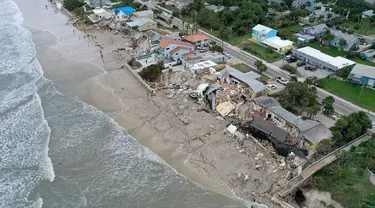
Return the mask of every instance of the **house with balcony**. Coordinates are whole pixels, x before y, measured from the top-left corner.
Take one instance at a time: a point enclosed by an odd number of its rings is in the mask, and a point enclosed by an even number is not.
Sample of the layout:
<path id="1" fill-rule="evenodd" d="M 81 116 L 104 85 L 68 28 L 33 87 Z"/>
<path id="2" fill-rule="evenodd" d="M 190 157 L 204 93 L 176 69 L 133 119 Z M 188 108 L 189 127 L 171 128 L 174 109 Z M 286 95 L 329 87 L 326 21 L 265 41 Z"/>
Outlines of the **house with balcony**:
<path id="1" fill-rule="evenodd" d="M 262 41 L 268 38 L 276 37 L 277 33 L 277 30 L 275 30 L 266 26 L 259 24 L 252 28 L 252 40 L 256 41 L 255 42 L 260 44 Z"/>
<path id="2" fill-rule="evenodd" d="M 159 44 L 159 52 L 164 55 L 165 58 L 168 59 L 175 61 L 180 61 L 186 57 L 186 54 L 189 54 L 193 52 L 195 48 L 196 47 L 192 44 L 187 42 L 177 41 L 173 39 L 165 38 L 163 38 L 161 42 Z"/>

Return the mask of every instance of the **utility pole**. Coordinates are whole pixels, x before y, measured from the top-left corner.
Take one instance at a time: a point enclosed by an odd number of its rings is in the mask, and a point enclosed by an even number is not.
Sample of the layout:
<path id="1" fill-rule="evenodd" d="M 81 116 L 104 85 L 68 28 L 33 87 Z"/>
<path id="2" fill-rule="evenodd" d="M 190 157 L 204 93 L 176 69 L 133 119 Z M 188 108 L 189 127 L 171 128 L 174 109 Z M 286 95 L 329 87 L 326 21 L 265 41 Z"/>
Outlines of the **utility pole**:
<path id="1" fill-rule="evenodd" d="M 360 101 L 360 99 L 364 90 L 365 86 L 365 85 L 364 81 L 362 79 L 364 77 L 361 77 L 361 80 L 362 88 L 359 96 L 358 101 Z M 363 83 L 362 85 L 362 80 L 363 82 Z"/>
<path id="2" fill-rule="evenodd" d="M 102 0 L 100 0 L 100 8 L 104 7 L 103 6 L 103 4 Z"/>

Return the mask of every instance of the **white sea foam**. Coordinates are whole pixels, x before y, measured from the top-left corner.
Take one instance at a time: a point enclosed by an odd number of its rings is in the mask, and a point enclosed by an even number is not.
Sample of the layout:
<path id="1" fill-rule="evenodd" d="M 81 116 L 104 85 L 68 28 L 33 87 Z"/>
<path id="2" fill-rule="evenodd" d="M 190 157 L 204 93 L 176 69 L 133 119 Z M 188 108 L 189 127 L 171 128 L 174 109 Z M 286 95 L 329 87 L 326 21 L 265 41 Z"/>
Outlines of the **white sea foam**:
<path id="1" fill-rule="evenodd" d="M 18 7 L 13 1 L 7 0 L 0 0 L 0 43 L 1 47 L 0 58 L 0 85 L 1 89 L 0 94 L 0 167 L 0 207 L 42 207 L 43 201 L 40 197 L 28 198 L 31 192 L 39 185 L 40 181 L 45 180 L 54 181 L 54 173 L 51 160 L 48 156 L 48 145 L 50 137 L 50 130 L 44 116 L 40 98 L 37 92 L 37 83 L 42 77 L 42 71 L 39 63 L 36 58 L 36 53 L 31 37 L 31 33 L 22 27 L 23 21 L 23 16 Z"/>

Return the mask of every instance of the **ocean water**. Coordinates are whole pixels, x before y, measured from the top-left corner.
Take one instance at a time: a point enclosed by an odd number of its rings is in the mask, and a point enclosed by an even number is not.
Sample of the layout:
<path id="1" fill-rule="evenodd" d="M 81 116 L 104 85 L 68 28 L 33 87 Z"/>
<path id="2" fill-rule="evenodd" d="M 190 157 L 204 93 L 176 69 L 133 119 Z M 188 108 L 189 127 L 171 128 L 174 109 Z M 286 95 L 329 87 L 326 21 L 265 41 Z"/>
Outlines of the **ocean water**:
<path id="1" fill-rule="evenodd" d="M 23 17 L 16 4 L 9 0 L 0 0 L 0 146 L 0 207 L 54 207 L 58 208 L 93 207 L 158 207 L 162 208 L 173 207 L 179 208 L 190 207 L 194 208 L 227 207 L 245 207 L 244 202 L 223 196 L 207 190 L 192 182 L 177 172 L 156 155 L 148 149 L 142 146 L 124 130 L 103 113 L 97 109 L 82 102 L 73 97 L 65 95 L 57 91 L 53 82 L 43 77 L 43 71 L 37 59 L 31 33 L 22 26 Z"/>

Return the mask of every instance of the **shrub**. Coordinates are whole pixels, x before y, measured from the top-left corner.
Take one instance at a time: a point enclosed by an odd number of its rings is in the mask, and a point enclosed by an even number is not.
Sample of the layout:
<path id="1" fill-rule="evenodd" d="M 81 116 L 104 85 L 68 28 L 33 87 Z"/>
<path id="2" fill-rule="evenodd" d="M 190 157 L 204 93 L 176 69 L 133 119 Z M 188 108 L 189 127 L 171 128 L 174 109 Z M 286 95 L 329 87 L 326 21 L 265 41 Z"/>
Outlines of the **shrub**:
<path id="1" fill-rule="evenodd" d="M 139 74 L 143 79 L 147 81 L 152 82 L 156 81 L 160 76 L 162 73 L 163 68 L 163 64 L 161 63 L 157 63 L 159 64 L 149 66 L 149 67 L 142 69 L 142 70 Z"/>
<path id="2" fill-rule="evenodd" d="M 66 9 L 70 11 L 72 11 L 76 8 L 81 7 L 85 4 L 81 1 L 77 0 L 64 0 L 63 4 Z"/>
<path id="3" fill-rule="evenodd" d="M 224 50 L 223 47 L 219 46 L 221 45 L 216 45 L 216 44 L 210 47 L 211 52 L 212 51 L 216 51 L 222 53 L 223 53 Z"/>
<path id="4" fill-rule="evenodd" d="M 282 69 L 289 72 L 293 74 L 296 74 L 297 72 L 297 71 L 296 67 L 292 66 L 288 64 L 286 64 L 280 68 L 282 68 Z"/>

